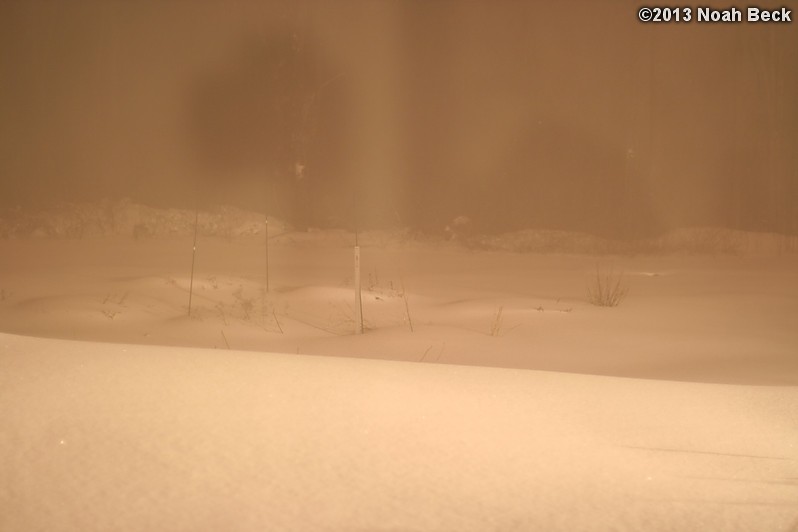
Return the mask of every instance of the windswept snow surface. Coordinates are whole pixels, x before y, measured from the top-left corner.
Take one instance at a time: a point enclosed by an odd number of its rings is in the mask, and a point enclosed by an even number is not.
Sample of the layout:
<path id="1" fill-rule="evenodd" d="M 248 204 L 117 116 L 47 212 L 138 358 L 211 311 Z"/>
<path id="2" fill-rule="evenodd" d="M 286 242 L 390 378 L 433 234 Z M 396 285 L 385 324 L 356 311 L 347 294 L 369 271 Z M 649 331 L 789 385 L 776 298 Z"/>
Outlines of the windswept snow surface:
<path id="1" fill-rule="evenodd" d="M 9 531 L 274 530 L 450 531 L 519 530 L 794 530 L 798 520 L 798 392 L 795 387 L 767 387 L 656 381 L 535 371 L 199 349 L 53 340 L 0 334 L 0 529 Z"/>

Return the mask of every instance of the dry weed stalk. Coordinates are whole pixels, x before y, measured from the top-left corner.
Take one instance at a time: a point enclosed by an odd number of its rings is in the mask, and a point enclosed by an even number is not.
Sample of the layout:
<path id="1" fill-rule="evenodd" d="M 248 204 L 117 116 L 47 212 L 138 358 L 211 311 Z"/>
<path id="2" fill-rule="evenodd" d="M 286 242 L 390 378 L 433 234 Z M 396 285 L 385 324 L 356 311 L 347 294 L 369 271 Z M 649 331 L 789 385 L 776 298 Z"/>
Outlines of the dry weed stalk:
<path id="1" fill-rule="evenodd" d="M 497 312 L 491 327 L 491 336 L 499 336 L 501 328 L 502 320 L 503 306 L 500 306 Z"/>
<path id="2" fill-rule="evenodd" d="M 600 268 L 597 264 L 595 278 L 592 284 L 587 287 L 588 302 L 596 306 L 607 307 L 614 307 L 619 305 L 624 299 L 628 293 L 628 289 L 623 282 L 623 273 L 616 275 L 611 268 L 606 273 L 602 273 Z"/>
<path id="3" fill-rule="evenodd" d="M 402 278 L 400 278 L 402 289 L 402 296 L 404 303 L 406 315 L 409 327 L 411 332 L 414 332 L 414 329 L 409 307 L 408 297 L 405 288 L 404 282 Z"/>

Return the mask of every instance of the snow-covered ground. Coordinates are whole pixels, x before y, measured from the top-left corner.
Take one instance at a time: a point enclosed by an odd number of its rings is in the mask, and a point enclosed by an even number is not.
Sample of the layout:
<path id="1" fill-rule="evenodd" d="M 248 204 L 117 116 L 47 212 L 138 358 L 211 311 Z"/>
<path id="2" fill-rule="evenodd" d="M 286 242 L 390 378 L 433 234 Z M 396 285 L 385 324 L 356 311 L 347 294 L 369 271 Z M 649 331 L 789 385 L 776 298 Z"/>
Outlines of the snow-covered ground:
<path id="1" fill-rule="evenodd" d="M 794 530 L 798 516 L 798 394 L 797 388 L 685 383 L 534 371 L 213 350 L 37 339 L 3 334 L 0 338 L 1 420 L 0 529 L 20 531 L 261 530 Z"/>
<path id="2" fill-rule="evenodd" d="M 798 262 L 791 240 L 780 237 L 704 230 L 669 234 L 641 253 L 575 253 L 600 241 L 582 236 L 535 232 L 469 240 L 468 246 L 412 238 L 407 232 L 361 234 L 363 300 L 366 334 L 354 335 L 352 235 L 339 231 L 291 232 L 286 224 L 270 223 L 268 292 L 262 219 L 230 210 L 201 215 L 190 318 L 188 314 L 193 213 L 148 211 L 126 205 L 123 217 L 118 209 L 82 217 L 103 229 L 73 232 L 74 217 L 5 220 L 0 259 L 0 530 L 795 530 L 798 526 Z M 597 270 L 622 274 L 628 297 L 616 308 L 595 307 L 586 300 Z M 558 253 L 536 254 L 509 251 L 543 247 Z"/>

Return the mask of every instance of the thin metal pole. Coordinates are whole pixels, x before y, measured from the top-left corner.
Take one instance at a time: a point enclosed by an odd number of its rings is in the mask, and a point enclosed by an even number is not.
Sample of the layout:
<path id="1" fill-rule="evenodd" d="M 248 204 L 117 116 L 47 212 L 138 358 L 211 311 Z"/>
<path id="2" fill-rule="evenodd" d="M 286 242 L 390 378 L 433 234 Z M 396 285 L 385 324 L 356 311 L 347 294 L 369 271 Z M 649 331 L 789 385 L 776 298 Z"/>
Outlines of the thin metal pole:
<path id="1" fill-rule="evenodd" d="M 198 225 L 198 218 L 199 208 L 197 207 L 195 214 L 195 222 L 193 243 L 192 262 L 191 266 L 190 283 L 189 297 L 188 308 L 188 315 L 190 318 L 191 313 L 193 290 L 193 281 L 195 264 L 196 250 L 197 241 Z"/>
<path id="2" fill-rule="evenodd" d="M 269 225 L 268 216 L 267 214 L 265 224 L 265 242 L 266 262 L 266 266 L 265 270 L 266 276 L 265 288 L 267 293 L 269 292 Z"/>

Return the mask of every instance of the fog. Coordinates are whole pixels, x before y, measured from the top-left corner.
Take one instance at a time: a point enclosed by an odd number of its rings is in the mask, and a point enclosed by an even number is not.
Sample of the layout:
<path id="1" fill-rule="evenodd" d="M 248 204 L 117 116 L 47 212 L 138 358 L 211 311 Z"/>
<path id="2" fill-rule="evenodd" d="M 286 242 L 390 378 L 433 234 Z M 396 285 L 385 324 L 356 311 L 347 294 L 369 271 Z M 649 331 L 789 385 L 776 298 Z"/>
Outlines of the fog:
<path id="1" fill-rule="evenodd" d="M 797 23 L 641 23 L 631 1 L 386 0 L 0 0 L 0 530 L 162 530 L 458 530 L 798 530 L 798 327 L 798 42 Z"/>
<path id="2" fill-rule="evenodd" d="M 634 2 L 230 2 L 92 2 L 6 2 L 0 4 L 0 201 L 4 208 L 39 206 L 58 202 L 129 198 L 148 205 L 189 208 L 225 203 L 285 218 L 299 227 L 410 227 L 440 231 L 454 216 L 468 216 L 480 231 L 494 232 L 528 228 L 580 230 L 613 237 L 647 237 L 675 227 L 705 225 L 794 234 L 798 229 L 798 166 L 794 148 L 798 139 L 798 37 L 793 24 L 642 24 Z"/>

